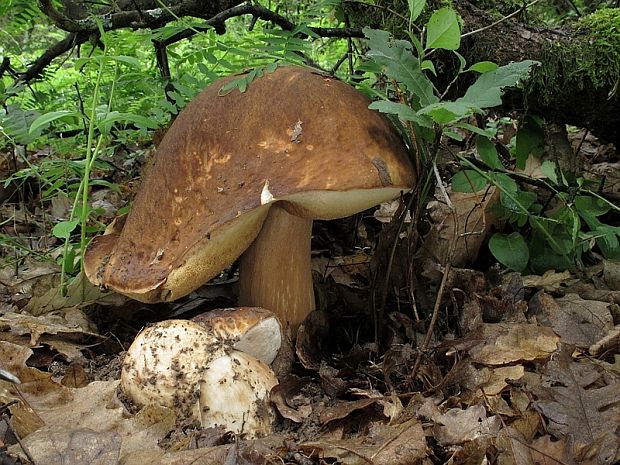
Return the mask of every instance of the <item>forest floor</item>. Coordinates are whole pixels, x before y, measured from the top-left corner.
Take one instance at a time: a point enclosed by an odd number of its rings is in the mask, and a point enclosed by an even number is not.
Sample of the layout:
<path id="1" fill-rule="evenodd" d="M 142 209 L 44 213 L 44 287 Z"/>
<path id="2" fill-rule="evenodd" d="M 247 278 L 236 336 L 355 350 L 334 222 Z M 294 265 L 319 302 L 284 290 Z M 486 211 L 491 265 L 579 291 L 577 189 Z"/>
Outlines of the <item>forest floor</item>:
<path id="1" fill-rule="evenodd" d="M 590 253 L 580 271 L 548 271 L 541 276 L 505 272 L 493 263 L 484 245 L 456 251 L 463 265 L 448 267 L 427 257 L 413 273 L 403 231 L 389 226 L 399 202 L 356 218 L 315 224 L 313 236 L 313 270 L 319 308 L 297 333 L 293 371 L 282 375 L 271 394 L 274 411 L 273 434 L 251 440 L 218 428 L 204 428 L 170 409 L 154 406 L 137 409 L 119 391 L 122 358 L 139 330 L 150 323 L 173 318 L 187 319 L 203 312 L 235 305 L 236 281 L 234 268 L 182 300 L 168 304 L 147 305 L 96 289 L 78 278 L 69 285 L 67 296 L 60 296 L 60 274 L 56 264 L 35 259 L 60 245 L 49 233 L 54 218 L 62 218 L 71 203 L 59 198 L 42 206 L 37 194 L 20 203 L 6 195 L 2 208 L 5 265 L 0 271 L 0 368 L 19 379 L 20 385 L 0 378 L 0 463 L 49 465 L 108 464 L 348 464 L 482 464 L 523 465 L 612 464 L 620 462 L 620 264 Z M 620 191 L 620 158 L 613 149 L 582 133 L 574 136 L 588 170 L 602 173 Z M 102 221 L 108 222 L 127 199 L 103 188 L 93 197 L 102 211 Z M 429 229 L 450 231 L 449 220 L 430 213 Z M 128 193 L 138 167 L 115 180 Z M 387 261 L 395 236 L 400 239 L 395 261 Z M 474 207 L 465 200 L 458 215 L 471 215 Z M 429 248 L 446 249 L 440 239 Z"/>

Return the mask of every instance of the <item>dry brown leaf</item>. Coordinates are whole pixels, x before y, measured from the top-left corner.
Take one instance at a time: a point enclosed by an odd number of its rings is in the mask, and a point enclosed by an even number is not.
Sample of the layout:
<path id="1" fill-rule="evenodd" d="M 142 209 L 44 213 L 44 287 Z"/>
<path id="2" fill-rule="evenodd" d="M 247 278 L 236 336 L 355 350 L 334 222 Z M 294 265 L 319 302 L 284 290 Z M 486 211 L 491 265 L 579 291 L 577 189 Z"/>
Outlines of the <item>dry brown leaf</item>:
<path id="1" fill-rule="evenodd" d="M 585 300 L 575 294 L 570 294 L 557 300 L 543 292 L 539 292 L 530 301 L 530 310 L 542 324 L 551 325 L 556 334 L 560 336 L 563 343 L 572 344 L 582 348 L 587 348 L 599 340 L 613 328 L 613 320 L 608 303 L 594 300 Z"/>
<path id="2" fill-rule="evenodd" d="M 530 275 L 522 277 L 523 286 L 526 287 L 540 288 L 548 292 L 558 291 L 562 285 L 571 279 L 571 275 L 569 271 L 565 271 L 559 273 L 554 270 L 549 270 L 541 276 L 537 275 Z"/>
<path id="3" fill-rule="evenodd" d="M 506 427 L 501 430 L 498 435 L 496 441 L 496 447 L 498 451 L 497 464 L 500 465 L 538 465 L 532 458 L 531 452 L 526 440 L 517 430 L 511 427 Z"/>
<path id="4" fill-rule="evenodd" d="M 422 252 L 425 262 L 429 260 L 434 263 L 445 264 L 454 237 L 458 238 L 452 260 L 452 265 L 462 267 L 471 262 L 477 257 L 480 248 L 496 220 L 490 213 L 490 207 L 499 200 L 499 191 L 495 187 L 491 187 L 487 190 L 476 193 L 468 193 L 454 192 L 449 195 L 454 209 L 454 214 L 446 204 L 436 201 L 428 203 L 429 214 L 433 222 L 433 227 L 425 239 Z"/>
<path id="5" fill-rule="evenodd" d="M 297 423 L 302 423 L 304 419 L 308 417 L 312 411 L 309 399 L 303 399 L 303 405 L 296 408 L 292 407 L 295 397 L 301 397 L 299 394 L 303 386 L 310 381 L 310 378 L 299 378 L 293 375 L 289 375 L 271 390 L 270 399 L 274 404 L 280 414 L 285 418 Z"/>
<path id="6" fill-rule="evenodd" d="M 144 407 L 137 415 L 130 417 L 116 396 L 119 381 L 94 382 L 82 388 L 71 389 L 54 382 L 49 374 L 25 366 L 25 362 L 32 353 L 30 349 L 0 341 L 0 359 L 2 366 L 17 375 L 23 383 L 16 386 L 0 380 L 0 402 L 19 401 L 10 406 L 13 425 L 37 463 L 55 463 L 47 460 L 53 448 L 68 464 L 76 452 L 72 446 L 77 438 L 84 438 L 88 446 L 83 452 L 94 460 L 98 457 L 108 457 L 106 447 L 113 451 L 117 446 L 114 434 L 120 437 L 120 457 L 132 451 L 143 449 L 158 449 L 158 441 L 172 429 L 176 420 L 175 414 L 168 409 L 151 406 Z M 18 446 L 12 446 L 11 451 L 16 454 L 22 454 Z M 99 434 L 104 434 L 101 442 L 92 439 Z"/>
<path id="7" fill-rule="evenodd" d="M 534 391 L 538 399 L 535 403 L 536 407 L 548 420 L 547 431 L 559 438 L 571 438 L 573 456 L 594 457 L 602 464 L 613 464 L 620 458 L 620 432 L 616 426 L 620 424 L 620 404 L 619 400 L 620 384 L 620 377 L 609 371 L 603 371 L 594 363 L 587 359 L 576 361 L 571 360 L 570 350 L 563 350 L 548 365 L 543 384 Z"/>
<path id="8" fill-rule="evenodd" d="M 494 396 L 499 394 L 505 390 L 510 385 L 506 380 L 518 380 L 522 378 L 524 374 L 524 368 L 521 364 L 512 366 L 500 367 L 490 370 L 490 379 L 486 382 L 480 385 L 478 389 L 482 390 L 485 396 Z"/>
<path id="9" fill-rule="evenodd" d="M 67 308 L 64 312 L 44 315 L 37 317 L 31 315 L 27 313 L 20 313 L 8 312 L 0 317 L 0 331 L 9 331 L 17 335 L 30 335 L 30 345 L 34 346 L 39 343 L 39 339 L 43 334 L 54 335 L 72 336 L 82 338 L 91 337 L 102 339 L 97 332 L 96 327 L 87 318 L 82 311 L 76 308 Z"/>
<path id="10" fill-rule="evenodd" d="M 374 424 L 367 436 L 337 441 L 320 441 L 303 443 L 300 447 L 310 454 L 314 454 L 324 458 L 335 458 L 340 463 L 347 465 L 407 465 L 430 464 L 424 431 L 420 422 L 416 420 L 410 420 L 402 424 L 393 426 L 378 424 Z"/>
<path id="11" fill-rule="evenodd" d="M 72 429 L 68 430 L 56 429 L 45 434 L 33 435 L 25 442 L 32 457 L 37 464 L 54 465 L 118 465 L 122 438 L 117 432 L 98 432 L 86 429 Z"/>
<path id="12" fill-rule="evenodd" d="M 6 286 L 12 294 L 22 294 L 33 295 L 39 292 L 43 293 L 58 282 L 60 277 L 59 269 L 58 265 L 48 261 L 39 262 L 32 260 L 26 260 L 18 269 L 16 274 L 14 268 L 9 266 L 0 268 L 0 283 Z"/>
<path id="13" fill-rule="evenodd" d="M 36 316 L 73 307 L 82 308 L 96 303 L 119 306 L 128 301 L 127 297 L 111 292 L 104 292 L 97 286 L 92 285 L 81 273 L 71 282 L 67 288 L 67 293 L 63 297 L 60 285 L 54 285 L 42 292 L 33 296 L 23 310 L 23 311 Z"/>
<path id="14" fill-rule="evenodd" d="M 530 446 L 532 457 L 536 464 L 545 465 L 571 465 L 576 464 L 575 457 L 569 452 L 569 448 L 565 440 L 553 440 L 548 434 L 533 441 Z"/>
<path id="15" fill-rule="evenodd" d="M 541 360 L 547 360 L 557 348 L 559 337 L 549 328 L 531 324 L 501 324 L 486 324 L 481 327 L 482 334 L 480 338 L 482 342 L 469 350 L 469 354 L 474 362 L 489 366 L 503 365 L 526 361 Z"/>
<path id="16" fill-rule="evenodd" d="M 501 419 L 497 416 L 488 417 L 485 408 L 481 405 L 473 405 L 464 410 L 456 408 L 452 409 L 434 419 L 437 423 L 433 428 L 434 436 L 438 443 L 444 446 L 460 444 L 475 440 L 480 437 L 495 436 L 501 428 Z"/>
<path id="17" fill-rule="evenodd" d="M 329 407 L 329 409 L 321 413 L 320 418 L 320 423 L 325 424 L 337 420 L 345 418 L 356 411 L 364 409 L 372 405 L 376 404 L 378 399 L 374 398 L 366 398 L 348 402 L 340 402 Z"/>
<path id="18" fill-rule="evenodd" d="M 603 260 L 603 278 L 605 282 L 609 288 L 616 291 L 620 291 L 620 261 Z"/>

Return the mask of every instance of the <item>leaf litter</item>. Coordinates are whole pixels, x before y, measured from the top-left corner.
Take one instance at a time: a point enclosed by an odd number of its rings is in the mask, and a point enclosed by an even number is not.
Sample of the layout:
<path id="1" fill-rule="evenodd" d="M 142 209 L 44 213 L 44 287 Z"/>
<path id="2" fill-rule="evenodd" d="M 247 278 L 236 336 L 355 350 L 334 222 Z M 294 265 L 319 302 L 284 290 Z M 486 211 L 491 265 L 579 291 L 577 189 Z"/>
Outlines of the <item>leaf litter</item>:
<path id="1" fill-rule="evenodd" d="M 21 385 L 0 378 L 0 455 L 24 463 L 49 464 L 281 464 L 519 464 L 612 464 L 620 461 L 620 264 L 606 260 L 586 271 L 587 277 L 551 270 L 539 277 L 452 267 L 448 272 L 440 319 L 429 344 L 421 350 L 431 312 L 454 230 L 461 241 L 454 266 L 465 266 L 476 260 L 481 245 L 495 222 L 488 208 L 493 192 L 452 197 L 459 209 L 456 215 L 447 214 L 440 201 L 427 212 L 434 222 L 417 270 L 411 263 L 409 221 L 403 214 L 403 227 L 391 229 L 403 205 L 385 204 L 374 217 L 316 224 L 312 264 L 320 307 L 331 311 L 314 313 L 299 331 L 290 355 L 296 361 L 270 395 L 279 415 L 274 434 L 251 441 L 218 428 L 202 429 L 168 409 L 151 405 L 138 410 L 124 398 L 118 387 L 119 366 L 125 350 L 143 324 L 173 317 L 189 318 L 202 311 L 233 305 L 228 287 L 220 292 L 215 282 L 175 304 L 143 306 L 74 281 L 65 297 L 59 294 L 57 267 L 25 262 L 0 270 L 0 368 L 18 377 Z M 375 327 L 370 302 L 384 296 L 383 316 Z M 46 228 L 38 215 L 35 230 L 41 249 Z M 396 257 L 390 269 L 385 258 L 396 240 Z M 17 219 L 25 226 L 34 219 L 21 208 Z M 609 163 L 598 163 L 590 172 L 609 172 Z M 385 296 L 372 292 L 385 281 Z M 616 184 L 605 184 L 617 194 Z"/>

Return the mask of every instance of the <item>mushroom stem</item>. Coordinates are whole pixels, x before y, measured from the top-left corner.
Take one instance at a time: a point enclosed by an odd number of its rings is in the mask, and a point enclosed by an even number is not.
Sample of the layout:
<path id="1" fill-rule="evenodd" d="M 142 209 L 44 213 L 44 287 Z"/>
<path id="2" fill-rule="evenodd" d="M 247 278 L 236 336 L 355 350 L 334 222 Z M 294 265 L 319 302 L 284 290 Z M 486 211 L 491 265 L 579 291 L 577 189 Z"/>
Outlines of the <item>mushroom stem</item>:
<path id="1" fill-rule="evenodd" d="M 240 291 L 239 304 L 243 306 L 259 306 L 269 309 L 278 316 L 283 327 L 289 326 L 295 331 L 299 325 L 315 307 L 310 258 L 311 246 L 312 220 L 293 215 L 288 212 L 277 203 L 271 207 L 260 233 L 252 244 L 240 258 Z"/>

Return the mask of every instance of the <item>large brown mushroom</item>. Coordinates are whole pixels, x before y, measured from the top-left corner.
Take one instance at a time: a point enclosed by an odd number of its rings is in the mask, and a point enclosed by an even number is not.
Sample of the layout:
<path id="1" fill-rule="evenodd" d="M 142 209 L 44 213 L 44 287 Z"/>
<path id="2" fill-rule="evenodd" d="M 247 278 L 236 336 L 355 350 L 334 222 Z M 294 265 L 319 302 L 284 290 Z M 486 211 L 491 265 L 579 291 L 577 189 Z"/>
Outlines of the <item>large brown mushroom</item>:
<path id="1" fill-rule="evenodd" d="M 313 219 L 332 219 L 346 217 L 393 198 L 414 185 L 415 175 L 405 147 L 394 129 L 382 115 L 368 109 L 369 100 L 344 82 L 298 67 L 279 67 L 275 71 L 254 80 L 243 94 L 236 89 L 222 96 L 221 89 L 232 77 L 214 82 L 182 111 L 163 139 L 127 217 L 115 220 L 103 236 L 95 238 L 86 252 L 85 269 L 90 281 L 144 302 L 168 301 L 182 297 L 203 284 L 242 255 L 240 266 L 240 304 L 265 307 L 274 311 L 285 325 L 297 326 L 314 307 L 310 262 L 310 239 Z"/>

